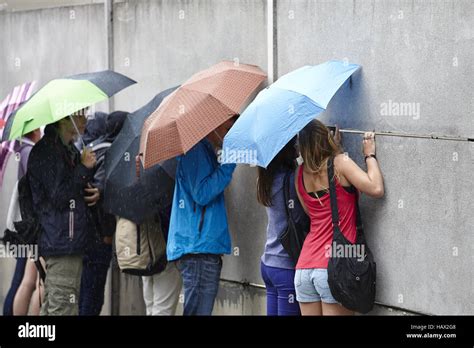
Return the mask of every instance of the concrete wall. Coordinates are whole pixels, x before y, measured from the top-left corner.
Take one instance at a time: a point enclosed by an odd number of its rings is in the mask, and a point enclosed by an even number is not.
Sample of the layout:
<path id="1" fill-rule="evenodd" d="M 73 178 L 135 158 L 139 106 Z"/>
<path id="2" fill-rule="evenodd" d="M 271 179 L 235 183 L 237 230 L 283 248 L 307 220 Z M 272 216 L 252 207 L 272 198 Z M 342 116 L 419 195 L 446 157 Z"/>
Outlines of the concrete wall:
<path id="1" fill-rule="evenodd" d="M 14 86 L 35 78 L 41 85 L 54 78 L 89 71 L 94 71 L 106 69 L 105 32 L 103 5 L 89 5 L 19 12 L 0 12 L 0 43 L 2 50 L 0 57 L 0 95 L 4 98 Z"/>
<path id="2" fill-rule="evenodd" d="M 412 1 L 366 0 L 281 0 L 276 2 L 274 34 L 276 39 L 274 68 L 278 77 L 305 64 L 318 64 L 330 59 L 344 59 L 364 66 L 337 95 L 322 118 L 328 124 L 338 123 L 344 128 L 474 137 L 473 108 L 474 104 L 472 55 L 474 51 L 474 4 L 469 0 Z M 473 233 L 473 188 L 474 144 L 469 142 L 420 139 L 399 137 L 378 137 L 378 155 L 386 181 L 386 196 L 379 201 L 363 197 L 361 205 L 367 235 L 378 265 L 377 307 L 373 314 L 405 314 L 411 312 L 434 314 L 474 314 Z M 114 7 L 114 33 L 113 65 L 116 70 L 136 79 L 139 83 L 114 97 L 115 109 L 134 110 L 164 89 L 181 83 L 194 73 L 223 59 L 233 59 L 267 68 L 267 2 L 246 0 L 178 0 L 137 0 L 115 2 Z M 0 14 L 0 43 L 7 55 L 0 57 L 0 95 L 5 95 L 14 85 L 35 77 L 44 82 L 51 78 L 87 70 L 100 70 L 106 67 L 105 37 L 102 4 L 36 11 Z M 224 259 L 223 278 L 215 309 L 216 314 L 265 314 L 265 299 L 259 270 L 260 258 L 265 240 L 266 215 L 264 209 L 256 203 L 255 192 L 256 169 L 240 165 L 226 194 L 226 200 L 233 243 L 233 253 Z M 116 284 L 117 310 L 120 314 L 144 314 L 140 278 L 122 275 Z M 344 134 L 344 145 L 349 154 L 362 166 L 359 135 Z M 407 114 L 397 116 L 383 111 L 401 103 L 413 107 Z M 21 57 L 21 69 L 15 68 L 15 57 Z M 0 277 L 4 280 L 6 267 L 2 264 Z M 70 19 L 71 10 L 75 11 L 75 20 Z"/>
<path id="3" fill-rule="evenodd" d="M 89 5 L 18 12 L 0 12 L 0 99 L 4 98 L 14 86 L 36 78 L 40 86 L 54 78 L 85 72 L 102 70 L 107 69 L 106 53 L 104 49 L 106 36 L 104 20 L 103 5 Z M 14 156 L 11 156 L 5 179 L 0 191 L 0 228 L 3 234 L 5 227 L 5 219 L 12 188 L 16 180 L 17 167 Z M 15 264 L 14 260 L 0 258 L 0 309 L 3 309 L 3 300 L 8 290 Z M 104 308 L 105 313 L 110 312 L 109 298 Z M 96 107 L 103 110 L 107 107 L 104 102 Z"/>
<path id="4" fill-rule="evenodd" d="M 358 1 L 333 0 L 329 1 L 278 1 L 278 71 L 280 75 L 306 64 L 313 64 L 336 58 L 360 64 L 364 67 L 353 79 L 351 88 L 347 84 L 338 94 L 322 119 L 328 123 L 352 128 L 427 134 L 432 133 L 465 137 L 474 135 L 473 109 L 474 93 L 472 86 L 474 75 L 472 57 L 474 46 L 474 3 L 468 0 L 454 1 Z M 474 314 L 474 278 L 473 263 L 474 239 L 473 194 L 474 144 L 469 142 L 414 139 L 395 137 L 379 137 L 377 151 L 386 182 L 386 196 L 381 200 L 363 199 L 362 208 L 366 230 L 378 263 L 378 289 L 377 300 L 382 303 L 431 314 Z M 415 103 L 411 113 L 400 115 L 383 112 L 392 103 Z M 347 149 L 352 156 L 360 152 L 361 136 L 346 135 Z"/>

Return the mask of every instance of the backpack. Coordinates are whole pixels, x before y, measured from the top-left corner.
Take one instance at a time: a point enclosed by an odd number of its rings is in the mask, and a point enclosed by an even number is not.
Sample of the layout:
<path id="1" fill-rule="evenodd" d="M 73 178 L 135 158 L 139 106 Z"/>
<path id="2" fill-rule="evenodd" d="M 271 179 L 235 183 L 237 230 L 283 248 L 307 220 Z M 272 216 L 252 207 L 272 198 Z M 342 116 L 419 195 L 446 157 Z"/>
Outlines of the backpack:
<path id="1" fill-rule="evenodd" d="M 20 221 L 13 221 L 14 231 L 9 229 L 5 230 L 4 236 L 2 240 L 4 244 L 17 245 L 37 245 L 42 228 L 34 208 L 33 201 L 28 172 L 17 182 L 17 190 L 19 191 L 12 196 L 12 200 L 19 200 L 16 202 L 12 202 L 9 204 L 13 207 L 17 204 L 19 207 L 21 219 Z M 34 260 L 43 282 L 45 278 L 45 272 L 39 260 Z"/>
<path id="2" fill-rule="evenodd" d="M 285 174 L 283 187 L 285 208 L 288 226 L 278 238 L 283 247 L 288 254 L 294 261 L 296 263 L 300 255 L 304 241 L 310 229 L 310 219 L 306 214 L 302 214 L 299 219 L 295 219 L 292 214 L 292 210 L 289 209 L 290 195 L 290 181 L 291 171 Z"/>
<path id="3" fill-rule="evenodd" d="M 17 199 L 17 202 L 11 202 L 11 206 L 19 205 L 21 220 L 17 221 L 13 221 L 15 231 L 7 229 L 4 236 L 3 241 L 4 243 L 8 242 L 13 245 L 37 244 L 41 230 L 41 225 L 33 207 L 33 202 L 28 173 L 27 173 L 17 182 L 18 195 L 11 196 L 13 200 Z"/>
<path id="4" fill-rule="evenodd" d="M 150 276 L 154 274 L 162 272 L 166 267 L 167 263 L 166 250 L 166 242 L 162 230 L 160 220 L 158 216 L 153 216 L 148 218 L 142 224 L 137 224 L 127 219 L 120 217 L 117 222 L 114 242 L 116 258 L 120 269 L 124 273 L 141 276 Z"/>
<path id="5" fill-rule="evenodd" d="M 331 256 L 328 261 L 328 283 L 332 296 L 345 307 L 351 310 L 361 313 L 366 313 L 372 310 L 375 301 L 376 285 L 376 264 L 373 256 L 367 245 L 364 234 L 362 222 L 358 204 L 356 200 L 356 214 L 357 218 L 356 235 L 356 239 L 354 245 L 347 240 L 342 233 L 339 226 L 339 219 L 335 184 L 334 179 L 334 169 L 333 158 L 330 158 L 327 165 L 328 169 L 328 178 L 330 189 L 330 197 L 333 228 L 333 239 Z M 353 246 L 355 245 L 360 246 L 360 249 L 354 248 L 353 250 L 364 250 L 363 260 L 353 252 L 351 256 L 345 255 L 342 257 L 337 254 L 337 250 L 351 250 L 345 246 Z M 336 246 L 336 252 L 333 251 Z"/>

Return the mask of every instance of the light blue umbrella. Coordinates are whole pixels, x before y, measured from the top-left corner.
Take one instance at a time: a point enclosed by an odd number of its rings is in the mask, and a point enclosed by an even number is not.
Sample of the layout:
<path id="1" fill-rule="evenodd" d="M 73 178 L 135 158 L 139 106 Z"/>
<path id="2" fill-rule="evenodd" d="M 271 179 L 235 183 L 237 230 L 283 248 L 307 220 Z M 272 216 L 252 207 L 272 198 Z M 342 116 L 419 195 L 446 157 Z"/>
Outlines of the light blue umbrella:
<path id="1" fill-rule="evenodd" d="M 329 61 L 316 66 L 305 66 L 283 76 L 270 86 L 260 92 L 255 99 L 245 110 L 224 138 L 223 147 L 221 158 L 222 163 L 244 163 L 266 167 L 284 146 L 307 124 L 326 109 L 331 99 L 342 85 L 361 66 L 338 61 Z"/>

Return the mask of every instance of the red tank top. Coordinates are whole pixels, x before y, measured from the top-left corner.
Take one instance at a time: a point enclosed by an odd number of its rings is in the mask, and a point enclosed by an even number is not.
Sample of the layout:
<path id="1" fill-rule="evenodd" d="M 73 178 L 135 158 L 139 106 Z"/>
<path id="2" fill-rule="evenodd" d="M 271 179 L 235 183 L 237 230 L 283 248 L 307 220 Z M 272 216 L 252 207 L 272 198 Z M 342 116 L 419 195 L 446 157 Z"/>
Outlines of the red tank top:
<path id="1" fill-rule="evenodd" d="M 303 177 L 303 165 L 298 168 L 298 191 L 307 208 L 311 223 L 310 231 L 305 239 L 300 256 L 295 269 L 322 268 L 327 268 L 329 255 L 329 247 L 331 246 L 333 238 L 333 231 L 330 200 L 329 193 L 324 194 L 319 200 L 309 195 L 304 188 Z M 358 197 L 358 193 L 350 193 L 345 190 L 336 178 L 335 179 L 337 200 L 339 217 L 340 221 L 339 225 L 343 234 L 351 243 L 355 243 L 356 233 L 356 200 Z"/>

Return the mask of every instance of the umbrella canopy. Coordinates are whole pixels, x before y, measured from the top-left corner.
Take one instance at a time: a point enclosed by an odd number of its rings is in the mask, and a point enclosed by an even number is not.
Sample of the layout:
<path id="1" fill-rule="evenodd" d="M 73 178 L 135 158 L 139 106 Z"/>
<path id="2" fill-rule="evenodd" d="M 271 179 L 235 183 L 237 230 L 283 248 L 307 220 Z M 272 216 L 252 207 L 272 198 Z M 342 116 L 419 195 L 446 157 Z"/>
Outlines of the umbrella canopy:
<path id="1" fill-rule="evenodd" d="M 11 122 L 7 122 L 2 138 L 2 141 L 15 139 L 31 131 L 40 127 L 57 121 L 78 111 L 110 97 L 119 91 L 137 82 L 113 71 L 108 70 L 98 72 L 74 75 L 69 77 L 53 80 L 49 82 L 20 107 L 11 119 Z"/>
<path id="2" fill-rule="evenodd" d="M 144 122 L 158 107 L 165 97 L 178 88 L 174 87 L 164 91 L 157 95 L 147 104 L 133 113 L 127 116 L 120 132 L 106 153 L 105 162 L 105 178 L 104 207 L 109 213 L 126 218 L 136 223 L 142 223 L 147 216 L 158 211 L 160 207 L 171 201 L 174 188 L 174 176 L 176 168 L 176 159 L 171 159 L 146 170 L 141 168 L 139 178 L 136 174 L 136 163 L 135 159 L 139 152 L 140 135 Z"/>
<path id="3" fill-rule="evenodd" d="M 177 90 L 164 100 L 157 110 L 144 123 L 139 152 L 143 154 L 143 165 L 147 168 L 163 160 L 185 153 L 216 128 L 234 115 L 240 113 L 242 107 L 250 96 L 266 78 L 266 74 L 257 66 L 233 63 L 228 61 L 224 61 L 194 75 Z"/>
<path id="4" fill-rule="evenodd" d="M 2 138 L 5 127 L 10 117 L 24 102 L 30 98 L 36 85 L 36 81 L 31 81 L 15 87 L 0 104 L 0 139 Z M 16 152 L 19 146 L 18 141 L 11 141 L 7 142 L 0 143 L 0 186 L 2 185 L 6 164 L 11 153 Z"/>
<path id="5" fill-rule="evenodd" d="M 334 95 L 342 85 L 361 66 L 337 61 L 329 61 L 316 66 L 305 66 L 283 76 L 269 87 L 260 92 L 235 123 L 224 138 L 223 151 L 221 158 L 223 163 L 246 163 L 266 167 L 284 146 L 305 126 L 318 115 L 323 112 Z"/>

